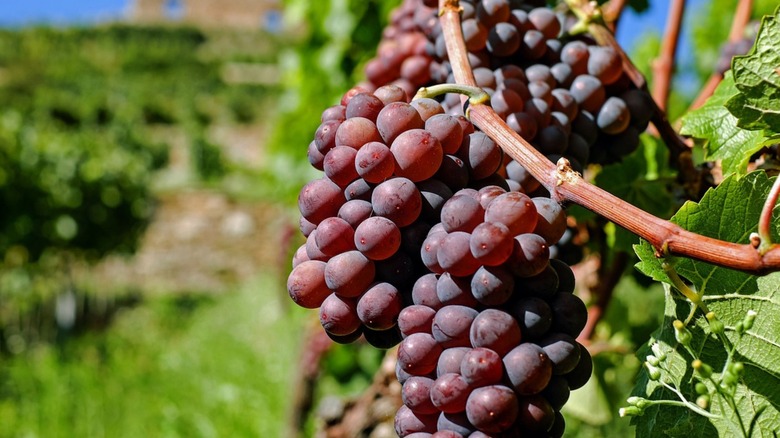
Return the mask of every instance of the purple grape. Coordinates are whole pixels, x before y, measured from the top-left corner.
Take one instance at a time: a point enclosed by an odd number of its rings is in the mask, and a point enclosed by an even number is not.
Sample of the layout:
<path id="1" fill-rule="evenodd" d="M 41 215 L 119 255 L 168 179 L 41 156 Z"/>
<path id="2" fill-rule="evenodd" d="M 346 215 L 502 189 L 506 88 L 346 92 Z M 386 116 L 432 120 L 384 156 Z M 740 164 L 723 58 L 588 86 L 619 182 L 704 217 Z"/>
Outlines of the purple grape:
<path id="1" fill-rule="evenodd" d="M 535 344 L 531 343 L 524 343 L 517 346 L 506 354 L 503 358 L 504 365 L 508 378 L 518 395 L 525 396 L 537 394 L 543 390 L 547 385 L 552 375 L 552 363 L 542 348 Z"/>
<path id="2" fill-rule="evenodd" d="M 346 336 L 352 334 L 360 328 L 361 322 L 357 315 L 355 299 L 338 297 L 336 294 L 330 294 L 322 303 L 319 310 L 319 317 L 322 327 L 330 334 L 338 336 Z"/>
<path id="3" fill-rule="evenodd" d="M 324 300 L 331 294 L 325 282 L 325 262 L 319 261 L 311 260 L 302 262 L 292 270 L 288 277 L 287 284 L 287 289 L 290 296 L 295 303 L 304 308 L 315 308 L 320 307 Z"/>
<path id="4" fill-rule="evenodd" d="M 504 355 L 520 343 L 521 337 L 520 327 L 511 315 L 501 310 L 495 309 L 485 309 L 478 314 L 474 319 L 471 326 L 469 334 L 470 343 L 474 347 L 483 347 L 491 349 L 495 351 L 500 355 Z"/>
<path id="5" fill-rule="evenodd" d="M 438 310 L 434 318 L 432 326 L 432 336 L 443 348 L 462 347 L 470 347 L 471 345 L 469 338 L 471 325 L 479 313 L 474 309 L 469 307 L 458 305 L 445 306 Z"/>
<path id="6" fill-rule="evenodd" d="M 398 317 L 398 326 L 403 336 L 406 337 L 414 333 L 431 333 L 432 324 L 436 311 L 430 307 L 422 305 L 412 305 L 404 308 L 400 313 Z"/>
<path id="7" fill-rule="evenodd" d="M 464 354 L 460 365 L 459 372 L 470 386 L 474 388 L 496 384 L 500 382 L 503 376 L 503 363 L 500 355 L 491 349 L 485 348 L 475 348 L 468 351 Z"/>
<path id="8" fill-rule="evenodd" d="M 371 201 L 376 215 L 385 217 L 395 222 L 398 227 L 403 227 L 409 225 L 415 221 L 419 215 L 422 207 L 421 194 L 412 181 L 406 178 L 400 177 L 396 177 L 385 181 L 377 186 L 372 192 Z"/>
<path id="9" fill-rule="evenodd" d="M 482 304 L 489 306 L 498 306 L 508 301 L 513 292 L 515 284 L 513 275 L 502 267 L 497 267 L 481 266 L 473 276 L 471 280 L 471 292 L 475 299 Z"/>
<path id="10" fill-rule="evenodd" d="M 466 405 L 466 412 L 469 422 L 481 431 L 489 433 L 500 433 L 505 431 L 510 428 L 517 418 L 519 409 L 519 405 L 517 397 L 511 389 L 502 385 L 492 385 L 475 389 L 471 393 L 468 398 Z"/>
<path id="11" fill-rule="evenodd" d="M 468 383 L 460 374 L 454 373 L 446 373 L 436 379 L 430 389 L 430 398 L 434 406 L 442 412 L 447 413 L 455 413 L 462 412 L 466 407 L 467 400 L 472 389 Z"/>
<path id="12" fill-rule="evenodd" d="M 403 404 L 409 408 L 413 412 L 418 415 L 426 415 L 437 414 L 441 411 L 432 403 L 430 394 L 432 386 L 434 385 L 434 380 L 427 377 L 417 376 L 410 376 L 403 384 L 401 393 Z"/>
<path id="13" fill-rule="evenodd" d="M 397 288 L 388 283 L 380 282 L 372 286 L 359 298 L 356 310 L 359 318 L 365 326 L 373 330 L 386 330 L 395 326 L 397 319 L 402 307 L 401 297 Z"/>
<path id="14" fill-rule="evenodd" d="M 384 260 L 395 254 L 401 245 L 401 232 L 397 225 L 389 219 L 381 216 L 374 216 L 366 219 L 358 225 L 354 232 L 353 241 L 356 248 L 368 258 L 374 260 Z"/>
<path id="15" fill-rule="evenodd" d="M 369 286 L 374 281 L 375 273 L 375 264 L 358 251 L 349 251 L 333 257 L 328 261 L 323 273 L 326 286 L 335 293 L 342 297 L 350 298 L 357 297 L 364 293 Z"/>
<path id="16" fill-rule="evenodd" d="M 413 375 L 426 375 L 434 371 L 437 365 L 439 356 L 442 350 L 442 346 L 436 341 L 432 335 L 425 333 L 415 333 L 410 335 L 401 341 L 398 351 L 398 359 L 401 369 Z"/>

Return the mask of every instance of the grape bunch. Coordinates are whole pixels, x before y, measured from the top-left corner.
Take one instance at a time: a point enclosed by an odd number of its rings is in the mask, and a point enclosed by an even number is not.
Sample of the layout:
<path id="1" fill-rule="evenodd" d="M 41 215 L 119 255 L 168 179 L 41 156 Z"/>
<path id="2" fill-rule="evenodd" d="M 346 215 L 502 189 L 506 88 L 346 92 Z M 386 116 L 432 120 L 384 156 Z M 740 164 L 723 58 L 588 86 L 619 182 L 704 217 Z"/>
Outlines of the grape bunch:
<path id="1" fill-rule="evenodd" d="M 388 85 L 369 92 L 358 86 L 344 95 L 341 104 L 326 109 L 307 154 L 311 164 L 325 174 L 302 188 L 298 202 L 301 215 L 300 228 L 307 240 L 296 252 L 287 286 L 291 299 L 305 308 L 319 308 L 320 321 L 327 334 L 337 342 L 349 343 L 361 337 L 380 349 L 399 344 L 397 377 L 403 385 L 403 404 L 394 422 L 399 436 L 512 436 L 522 430 L 524 435 L 561 436 L 564 425 L 559 411 L 571 390 L 582 386 L 589 378 L 592 365 L 586 350 L 574 340 L 585 324 L 587 309 L 574 294 L 574 276 L 566 263 L 549 259 L 550 249 L 566 232 L 566 213 L 558 203 L 544 197 L 531 198 L 498 174 L 504 162 L 502 150 L 462 116 L 445 114 L 443 105 L 432 99 L 409 100 L 400 86 Z"/>
<path id="2" fill-rule="evenodd" d="M 491 95 L 491 105 L 506 123 L 555 163 L 563 155 L 580 172 L 589 163 L 607 163 L 617 161 L 638 147 L 640 133 L 645 130 L 653 112 L 652 100 L 648 93 L 633 86 L 623 71 L 620 56 L 611 48 L 598 46 L 587 36 L 570 36 L 567 31 L 573 24 L 569 18 L 533 1 L 482 0 L 460 2 L 462 9 L 462 28 L 470 62 L 477 84 Z M 454 81 L 435 7 L 429 7 L 421 0 L 407 0 L 395 13 L 382 42 L 377 57 L 365 67 L 370 85 L 377 86 L 392 82 L 417 86 Z M 412 51 L 419 70 L 427 61 L 428 75 L 415 75 L 419 82 L 410 82 L 409 68 L 400 68 L 406 63 L 405 52 Z M 505 173 L 509 180 L 533 185 L 519 164 L 507 160 Z M 452 114 L 462 113 L 460 96 L 451 93 L 442 101 L 446 112 Z M 376 74 L 378 65 L 393 66 L 382 69 L 383 75 Z M 427 36 L 428 44 L 423 47 L 419 35 Z M 414 49 L 406 45 L 414 34 Z M 420 82 L 426 78 L 431 81 L 427 84 Z M 392 52 L 382 48 L 393 47 Z"/>

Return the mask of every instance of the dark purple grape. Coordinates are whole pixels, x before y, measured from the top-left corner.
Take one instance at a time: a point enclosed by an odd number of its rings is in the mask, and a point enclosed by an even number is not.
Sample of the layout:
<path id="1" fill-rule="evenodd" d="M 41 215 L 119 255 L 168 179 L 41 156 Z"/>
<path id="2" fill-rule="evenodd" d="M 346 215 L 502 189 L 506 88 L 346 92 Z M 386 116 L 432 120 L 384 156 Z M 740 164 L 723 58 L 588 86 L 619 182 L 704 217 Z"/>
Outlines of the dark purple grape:
<path id="1" fill-rule="evenodd" d="M 501 149 L 495 142 L 482 132 L 475 132 L 466 137 L 457 154 L 466 164 L 470 174 L 473 179 L 481 179 L 494 174 L 501 164 L 503 159 L 503 153 Z"/>
<path id="2" fill-rule="evenodd" d="M 377 118 L 376 125 L 382 139 L 385 144 L 392 144 L 398 135 L 406 131 L 413 129 L 420 129 L 424 128 L 424 123 L 417 110 L 409 104 L 405 102 L 393 102 L 386 105 L 380 112 Z"/>
<path id="3" fill-rule="evenodd" d="M 443 273 L 444 269 L 439 264 L 437 255 L 442 240 L 448 235 L 443 229 L 441 232 L 433 233 L 429 233 L 425 240 L 421 249 L 420 256 L 423 263 L 427 269 L 434 273 L 439 274 Z"/>
<path id="4" fill-rule="evenodd" d="M 298 206 L 302 216 L 311 223 L 318 224 L 326 218 L 336 216 L 339 209 L 345 201 L 341 188 L 327 178 L 323 178 L 311 181 L 302 188 L 298 198 Z"/>
<path id="5" fill-rule="evenodd" d="M 292 268 L 297 267 L 302 262 L 310 260 L 306 252 L 306 248 L 305 244 L 298 248 L 293 256 L 292 261 Z"/>
<path id="6" fill-rule="evenodd" d="M 568 400 L 570 395 L 570 389 L 567 380 L 563 377 L 554 375 L 550 380 L 547 386 L 541 393 L 541 394 L 550 404 L 554 410 L 559 411 L 565 404 Z"/>
<path id="7" fill-rule="evenodd" d="M 609 97 L 601 107 L 596 118 L 597 126 L 604 132 L 608 134 L 618 134 L 624 131 L 629 125 L 631 117 L 628 106 L 622 99 L 615 97 Z"/>
<path id="8" fill-rule="evenodd" d="M 584 327 L 587 320 L 587 308 L 580 298 L 575 295 L 568 293 L 557 293 L 550 304 L 553 312 L 553 329 L 558 332 L 565 333 L 576 338 Z"/>
<path id="9" fill-rule="evenodd" d="M 520 46 L 521 36 L 518 30 L 512 23 L 500 22 L 490 29 L 487 42 L 487 48 L 494 56 L 505 57 L 512 55 L 518 50 Z"/>
<path id="10" fill-rule="evenodd" d="M 430 390 L 430 397 L 432 404 L 442 412 L 447 413 L 455 413 L 462 412 L 466 407 L 466 403 L 472 388 L 460 374 L 454 373 L 446 373 L 436 379 L 433 384 Z"/>
<path id="11" fill-rule="evenodd" d="M 464 19 L 461 24 L 463 35 L 466 45 L 467 50 L 470 52 L 476 52 L 486 48 L 488 37 L 488 31 L 485 26 L 474 18 Z"/>
<path id="12" fill-rule="evenodd" d="M 387 282 L 405 290 L 412 286 L 417 277 L 417 274 L 414 260 L 409 255 L 402 251 L 398 251 L 387 259 L 376 262 L 376 279 Z"/>
<path id="13" fill-rule="evenodd" d="M 370 201 L 373 190 L 373 187 L 368 182 L 361 178 L 356 180 L 346 187 L 344 191 L 343 195 L 347 201 L 357 199 L 361 200 Z"/>
<path id="14" fill-rule="evenodd" d="M 466 405 L 466 412 L 469 422 L 481 431 L 489 433 L 500 433 L 505 431 L 510 428 L 517 418 L 519 407 L 517 396 L 510 388 L 502 385 L 492 385 L 475 389 L 471 393 L 468 398 Z"/>
<path id="15" fill-rule="evenodd" d="M 498 306 L 508 301 L 512 294 L 515 286 L 514 277 L 505 268 L 498 266 L 493 267 L 485 266 L 481 266 L 472 277 L 471 282 L 471 293 L 480 303 L 489 306 Z"/>
<path id="16" fill-rule="evenodd" d="M 414 284 L 412 290 L 412 299 L 414 304 L 429 307 L 436 311 L 443 306 L 437 295 L 436 289 L 438 280 L 437 275 L 432 273 L 428 273 L 418 278 Z"/>
<path id="17" fill-rule="evenodd" d="M 314 141 L 317 149 L 323 156 L 331 149 L 336 146 L 335 142 L 337 129 L 341 124 L 343 120 L 324 120 L 315 133 L 315 137 Z"/>
<path id="18" fill-rule="evenodd" d="M 541 7 L 543 8 L 535 8 L 528 13 L 528 19 L 535 29 L 543 33 L 546 38 L 551 39 L 557 38 L 558 34 L 560 33 L 561 27 L 560 23 L 554 11 L 550 9 Z"/>
<path id="19" fill-rule="evenodd" d="M 417 376 L 410 376 L 403 384 L 401 394 L 403 404 L 416 414 L 426 415 L 437 414 L 441 411 L 432 403 L 430 395 L 431 389 L 435 381 L 427 377 Z"/>
<path id="20" fill-rule="evenodd" d="M 439 266 L 445 271 L 453 275 L 461 277 L 473 274 L 478 268 L 480 264 L 471 253 L 470 248 L 470 234 L 462 231 L 457 231 L 449 233 L 440 241 L 436 256 Z"/>
<path id="21" fill-rule="evenodd" d="M 506 226 L 509 230 L 511 235 L 515 236 L 532 231 L 535 228 L 538 215 L 534 204 L 530 197 L 522 193 L 516 192 L 509 192 L 495 198 L 488 206 L 485 212 L 484 221 L 489 222 L 500 223 Z"/>
<path id="22" fill-rule="evenodd" d="M 500 355 L 491 349 L 485 348 L 475 348 L 468 351 L 464 354 L 460 364 L 459 373 L 473 389 L 474 388 L 496 384 L 500 382 L 503 376 L 503 363 Z"/>
<path id="23" fill-rule="evenodd" d="M 549 246 L 541 236 L 531 233 L 526 233 L 515 237 L 515 244 L 513 249 L 513 253 L 509 260 L 509 267 L 515 275 L 522 277 L 530 277 L 541 273 L 549 263 Z"/>
<path id="24" fill-rule="evenodd" d="M 334 342 L 340 344 L 350 344 L 358 340 L 363 334 L 364 329 L 363 329 L 362 325 L 355 331 L 347 335 L 341 336 L 332 334 L 325 330 L 326 335 Z"/>
<path id="25" fill-rule="evenodd" d="M 307 158 L 310 164 L 316 169 L 322 171 L 324 170 L 324 155 L 317 150 L 316 144 L 313 140 L 309 145 L 307 152 Z"/>
<path id="26" fill-rule="evenodd" d="M 478 225 L 482 223 L 485 211 L 478 200 L 471 196 L 458 192 L 446 201 L 441 209 L 440 218 L 445 230 L 449 233 L 457 231 L 470 232 Z"/>
<path id="27" fill-rule="evenodd" d="M 348 201 L 341 206 L 338 212 L 338 217 L 346 221 L 350 225 L 355 229 L 361 223 L 372 215 L 373 211 L 371 203 L 364 200 L 354 199 L 349 201 Z"/>
<path id="28" fill-rule="evenodd" d="M 414 333 L 404 339 L 401 342 L 398 349 L 398 362 L 403 370 L 413 375 L 426 375 L 435 370 L 442 347 L 430 334 L 424 333 Z"/>
<path id="29" fill-rule="evenodd" d="M 316 237 L 317 231 L 315 228 L 309 235 L 305 244 L 306 255 L 309 260 L 328 261 L 330 257 L 322 252 L 317 246 L 316 241 Z"/>
<path id="30" fill-rule="evenodd" d="M 375 274 L 375 264 L 358 251 L 350 251 L 335 256 L 328 261 L 324 271 L 324 280 L 328 288 L 341 297 L 357 297 L 364 293 L 365 291 L 374 280 Z"/>
<path id="31" fill-rule="evenodd" d="M 419 98 L 414 100 L 410 103 L 418 112 L 424 122 L 431 117 L 435 115 L 443 114 L 444 110 L 439 102 L 433 99 L 429 98 Z"/>
<path id="32" fill-rule="evenodd" d="M 539 81 L 529 82 L 528 88 L 532 98 L 538 98 L 543 100 L 549 104 L 553 103 L 552 102 L 552 96 L 551 92 L 552 90 L 551 86 L 545 82 Z"/>
<path id="33" fill-rule="evenodd" d="M 595 118 L 589 111 L 579 111 L 578 114 L 572 122 L 572 132 L 578 134 L 585 140 L 588 145 L 593 145 L 596 141 L 599 131 Z"/>
<path id="34" fill-rule="evenodd" d="M 447 185 L 436 179 L 429 179 L 424 181 L 419 182 L 417 186 L 422 196 L 422 206 L 421 217 L 432 222 L 439 222 L 442 209 L 445 204 L 454 194 Z"/>
<path id="35" fill-rule="evenodd" d="M 551 438 L 560 438 L 564 435 L 565 429 L 565 419 L 563 415 L 562 415 L 560 411 L 556 410 L 555 412 L 555 416 L 553 424 L 547 432 L 547 436 Z"/>
<path id="36" fill-rule="evenodd" d="M 535 64 L 526 68 L 525 73 L 527 77 L 529 84 L 536 82 L 546 83 L 552 90 L 557 85 L 555 79 L 552 75 L 550 69 L 547 65 L 541 64 Z"/>
<path id="37" fill-rule="evenodd" d="M 503 357 L 504 366 L 508 377 L 516 392 L 522 396 L 537 394 L 543 390 L 547 385 L 552 375 L 552 363 L 547 356 L 543 349 L 537 345 L 532 343 L 523 343 L 513 349 Z"/>
<path id="38" fill-rule="evenodd" d="M 561 62 L 555 64 L 550 67 L 550 72 L 553 77 L 560 86 L 566 88 L 570 87 L 571 83 L 575 77 L 573 72 L 572 67 L 565 63 Z"/>
<path id="39" fill-rule="evenodd" d="M 608 85 L 617 81 L 623 73 L 622 60 L 616 51 L 612 47 L 593 46 L 589 46 L 589 56 L 587 64 L 588 75 L 589 74 L 599 79 L 603 84 Z"/>
<path id="40" fill-rule="evenodd" d="M 469 340 L 471 324 L 479 313 L 474 309 L 469 307 L 458 305 L 445 306 L 438 310 L 432 324 L 432 336 L 443 348 L 462 347 L 472 347 Z"/>
<path id="41" fill-rule="evenodd" d="M 525 112 L 533 118 L 537 126 L 537 134 L 534 138 L 538 137 L 538 132 L 549 124 L 551 116 L 551 105 L 546 100 L 538 98 L 533 98 L 525 101 Z"/>
<path id="42" fill-rule="evenodd" d="M 541 346 L 549 358 L 553 365 L 553 375 L 559 375 L 566 374 L 572 371 L 578 363 L 580 359 L 580 345 L 570 336 L 564 333 L 556 333 L 547 336 L 539 341 L 537 345 Z"/>
<path id="43" fill-rule="evenodd" d="M 570 267 L 564 262 L 560 260 L 552 259 L 550 262 L 550 266 L 555 270 L 559 280 L 557 291 L 562 292 L 570 293 L 574 291 L 575 287 L 575 277 Z"/>
<path id="44" fill-rule="evenodd" d="M 447 373 L 460 373 L 461 362 L 466 353 L 472 350 L 470 347 L 451 347 L 443 350 L 439 358 L 437 366 L 437 376 L 439 377 Z"/>
<path id="45" fill-rule="evenodd" d="M 433 176 L 439 168 L 443 157 L 442 147 L 437 138 L 424 129 L 412 129 L 399 134 L 393 142 L 390 149 L 395 159 L 395 175 L 404 177 L 416 182 L 424 180 Z"/>
<path id="46" fill-rule="evenodd" d="M 368 142 L 377 141 L 381 141 L 382 139 L 375 123 L 367 118 L 359 117 L 347 118 L 337 129 L 335 139 L 335 146 L 343 145 L 358 149 Z"/>
<path id="47" fill-rule="evenodd" d="M 540 130 L 534 140 L 534 143 L 537 149 L 544 155 L 561 154 L 565 152 L 568 147 L 568 134 L 560 127 L 553 124 Z"/>
<path id="48" fill-rule="evenodd" d="M 374 95 L 382 101 L 386 105 L 393 102 L 406 102 L 409 100 L 408 97 L 403 89 L 397 86 L 388 84 L 378 88 L 374 91 Z"/>
<path id="49" fill-rule="evenodd" d="M 561 61 L 567 64 L 571 67 L 573 74 L 576 76 L 582 75 L 587 73 L 587 71 L 589 52 L 587 44 L 581 41 L 571 41 L 562 47 L 561 56 Z"/>
<path id="50" fill-rule="evenodd" d="M 514 113 L 509 115 L 506 121 L 508 126 L 527 141 L 531 141 L 535 138 L 538 129 L 536 119 L 531 114 L 520 112 L 522 113 Z"/>
<path id="51" fill-rule="evenodd" d="M 436 287 L 437 295 L 440 302 L 444 305 L 461 305 L 470 307 L 474 307 L 479 304 L 471 293 L 470 286 L 470 277 L 456 277 L 446 272 L 439 277 Z"/>
<path id="52" fill-rule="evenodd" d="M 446 413 L 442 412 L 439 417 L 437 423 L 437 428 L 439 431 L 446 430 L 452 431 L 457 433 L 464 437 L 467 437 L 476 430 L 474 426 L 470 424 L 466 415 L 465 412 L 453 413 Z"/>
<path id="53" fill-rule="evenodd" d="M 520 398 L 518 420 L 524 431 L 531 432 L 545 432 L 550 429 L 555 419 L 555 412 L 545 398 L 539 395 Z"/>
<path id="54" fill-rule="evenodd" d="M 395 254 L 398 250 L 401 244 L 401 232 L 397 225 L 391 220 L 381 216 L 373 216 L 366 219 L 358 225 L 354 232 L 353 242 L 355 247 L 368 258 L 374 260 L 384 260 Z"/>
<path id="55" fill-rule="evenodd" d="M 508 0 L 482 0 L 476 3 L 476 15 L 478 19 L 484 26 L 489 27 L 495 26 L 498 23 L 508 21 L 510 14 L 510 5 Z"/>
<path id="56" fill-rule="evenodd" d="M 307 220 L 302 216 L 300 217 L 299 218 L 299 228 L 304 237 L 307 237 L 315 230 L 317 226 Z"/>
<path id="57" fill-rule="evenodd" d="M 496 89 L 496 80 L 492 70 L 483 66 L 478 68 L 474 68 L 473 72 L 477 85 L 482 88 Z"/>
<path id="58" fill-rule="evenodd" d="M 542 236 L 550 246 L 558 242 L 567 228 L 565 211 L 559 203 L 547 197 L 537 197 L 532 199 L 537 211 L 538 217 L 533 233 Z"/>
<path id="59" fill-rule="evenodd" d="M 542 299 L 535 297 L 525 297 L 511 304 L 508 310 L 518 322 L 524 340 L 533 340 L 538 339 L 544 335 L 548 331 L 552 324 L 552 312 L 547 302 Z"/>
<path id="60" fill-rule="evenodd" d="M 635 89 L 622 93 L 619 97 L 625 102 L 629 109 L 631 122 L 629 122 L 640 131 L 644 131 L 646 128 L 654 112 L 654 105 L 651 97 L 646 91 Z"/>
<path id="61" fill-rule="evenodd" d="M 395 169 L 395 159 L 390 149 L 384 143 L 378 142 L 368 142 L 356 152 L 353 158 L 352 166 L 356 173 L 367 182 L 372 183 L 379 183 L 392 176 Z"/>
<path id="62" fill-rule="evenodd" d="M 576 133 L 571 133 L 569 137 L 569 146 L 566 151 L 566 155 L 570 161 L 573 159 L 580 163 L 588 163 L 590 155 L 590 147 L 583 137 Z"/>
<path id="63" fill-rule="evenodd" d="M 502 223 L 492 222 L 482 222 L 471 233 L 469 244 L 471 252 L 477 261 L 488 266 L 497 266 L 502 264 L 511 256 L 514 246 L 513 237 L 508 227 Z"/>
<path id="64" fill-rule="evenodd" d="M 395 326 L 399 314 L 402 306 L 401 297 L 397 288 L 390 284 L 382 282 L 371 286 L 359 299 L 357 305 L 357 312 L 358 316 L 365 326 L 374 330 L 386 330 Z"/>
<path id="65" fill-rule="evenodd" d="M 441 167 L 434 176 L 434 178 L 441 181 L 449 187 L 454 192 L 467 186 L 469 179 L 469 171 L 465 163 L 461 159 L 454 155 L 445 155 L 442 160 Z"/>
<path id="66" fill-rule="evenodd" d="M 334 256 L 347 251 L 355 249 L 355 241 L 354 236 L 355 232 L 350 224 L 341 218 L 335 217 L 329 217 L 319 223 L 315 237 L 315 242 L 320 251 L 324 254 L 330 256 Z"/>
<path id="67" fill-rule="evenodd" d="M 589 75 L 579 75 L 573 81 L 570 88 L 570 92 L 577 102 L 580 108 L 590 112 L 597 113 L 604 102 L 606 98 L 606 93 L 603 85 L 596 77 Z"/>
<path id="68" fill-rule="evenodd" d="M 591 356 L 588 350 L 584 346 L 580 345 L 580 360 L 575 368 L 569 373 L 564 376 L 568 382 L 570 390 L 575 390 L 580 388 L 585 385 L 592 375 L 593 369 L 593 364 Z"/>
<path id="69" fill-rule="evenodd" d="M 330 334 L 338 336 L 346 336 L 352 334 L 360 328 L 361 322 L 357 315 L 355 300 L 350 298 L 342 298 L 334 294 L 330 294 L 322 303 L 319 310 L 319 317 L 322 327 Z"/>
<path id="70" fill-rule="evenodd" d="M 483 209 L 487 207 L 493 199 L 507 192 L 507 189 L 501 186 L 497 185 L 488 185 L 483 187 L 478 190 L 478 198 L 479 202 Z"/>
<path id="71" fill-rule="evenodd" d="M 384 103 L 374 95 L 366 93 L 359 93 L 352 97 L 346 107 L 345 114 L 346 118 L 363 117 L 375 122 L 379 113 L 384 106 Z"/>
<path id="72" fill-rule="evenodd" d="M 546 41 L 544 34 L 536 30 L 528 30 L 523 36 L 520 48 L 520 53 L 523 59 L 526 59 L 532 61 L 541 58 L 547 50 Z"/>
<path id="73" fill-rule="evenodd" d="M 423 432 L 432 433 L 436 431 L 438 415 L 418 415 L 406 406 L 402 405 L 397 411 L 394 422 L 394 428 L 399 437 L 406 437 L 419 432 Z"/>
<path id="74" fill-rule="evenodd" d="M 385 217 L 396 223 L 400 228 L 412 224 L 418 217 L 422 207 L 421 195 L 412 181 L 406 178 L 400 177 L 396 177 L 385 181 L 373 189 L 371 200 L 375 214 Z"/>
<path id="75" fill-rule="evenodd" d="M 331 294 L 326 284 L 324 275 L 326 263 L 321 261 L 311 260 L 302 262 L 292 270 L 288 277 L 287 284 L 287 289 L 290 296 L 295 303 L 304 308 L 315 308 L 320 307 L 324 300 Z"/>
<path id="76" fill-rule="evenodd" d="M 404 60 L 400 68 L 400 74 L 402 78 L 406 79 L 415 86 L 422 86 L 431 80 L 430 68 L 431 60 L 428 56 L 418 55 L 414 55 Z"/>
<path id="77" fill-rule="evenodd" d="M 493 109 L 502 119 L 506 119 L 509 114 L 522 111 L 524 107 L 523 99 L 518 93 L 511 89 L 505 88 L 501 88 L 493 93 L 490 100 L 490 104 Z M 477 135 L 475 133 L 470 135 Z"/>
<path id="78" fill-rule="evenodd" d="M 456 153 L 460 146 L 464 136 L 463 129 L 457 119 L 453 116 L 445 114 L 438 114 L 431 117 L 425 121 L 425 129 L 438 139 L 445 154 L 452 154 Z"/>
<path id="79" fill-rule="evenodd" d="M 491 349 L 495 351 L 500 355 L 504 355 L 520 343 L 521 337 L 520 327 L 511 315 L 501 310 L 495 309 L 485 309 L 475 317 L 470 330 L 469 337 L 472 347 L 483 347 Z"/>
<path id="80" fill-rule="evenodd" d="M 321 118 L 321 123 L 329 120 L 343 121 L 347 118 L 346 113 L 346 107 L 342 105 L 335 105 L 325 109 L 322 113 Z"/>
<path id="81" fill-rule="evenodd" d="M 428 306 L 415 304 L 404 308 L 400 313 L 398 317 L 398 326 L 403 336 L 406 337 L 413 333 L 431 333 L 431 329 L 436 310 Z"/>

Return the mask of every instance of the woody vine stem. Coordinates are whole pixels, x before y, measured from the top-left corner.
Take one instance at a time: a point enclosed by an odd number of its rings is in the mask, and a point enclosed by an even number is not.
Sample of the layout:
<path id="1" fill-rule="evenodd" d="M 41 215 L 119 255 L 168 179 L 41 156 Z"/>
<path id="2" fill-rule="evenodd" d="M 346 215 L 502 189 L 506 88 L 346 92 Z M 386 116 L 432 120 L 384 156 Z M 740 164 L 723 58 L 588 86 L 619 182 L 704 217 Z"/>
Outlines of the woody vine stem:
<path id="1" fill-rule="evenodd" d="M 635 206 L 584 180 L 581 175 L 571 169 L 567 160 L 563 159 L 553 164 L 528 142 L 508 127 L 504 121 L 486 104 L 475 104 L 470 106 L 470 120 L 493 140 L 510 156 L 519 163 L 550 192 L 552 198 L 559 202 L 569 201 L 582 206 L 626 229 L 651 243 L 659 256 L 668 255 L 677 255 L 711 263 L 723 267 L 755 273 L 762 273 L 780 270 L 780 245 L 773 244 L 760 253 L 754 244 L 740 244 L 719 240 L 688 231 L 666 220 L 654 216 Z M 469 86 L 477 86 L 469 62 L 460 23 L 459 5 L 457 0 L 440 0 L 440 20 L 448 54 L 456 83 Z M 601 44 L 606 40 L 615 41 L 605 26 L 593 22 L 590 27 Z M 661 133 L 666 127 L 672 128 L 666 123 L 659 123 L 656 116 L 654 123 Z M 670 148 L 679 148 L 681 142 L 670 145 L 667 136 L 663 136 Z"/>

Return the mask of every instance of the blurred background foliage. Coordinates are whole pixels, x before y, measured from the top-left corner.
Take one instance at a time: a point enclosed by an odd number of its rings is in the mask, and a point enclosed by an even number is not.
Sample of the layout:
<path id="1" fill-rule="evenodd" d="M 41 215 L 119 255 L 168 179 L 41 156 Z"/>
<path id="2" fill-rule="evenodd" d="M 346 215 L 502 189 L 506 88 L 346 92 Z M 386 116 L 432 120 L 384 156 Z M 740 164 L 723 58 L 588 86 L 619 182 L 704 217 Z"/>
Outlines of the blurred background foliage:
<path id="1" fill-rule="evenodd" d="M 315 174 L 304 157 L 323 110 L 362 79 L 362 66 L 372 57 L 390 12 L 400 1 L 329 0 L 318 2 L 287 0 L 282 5 L 286 31 L 278 35 L 259 30 L 117 23 L 86 27 L 27 27 L 0 31 L 0 436 L 288 436 L 304 337 L 315 315 L 291 307 L 284 287 L 290 252 L 303 241 L 298 232 L 295 200 L 299 187 Z M 639 363 L 632 354 L 661 320 L 662 294 L 643 280 L 628 275 L 618 287 L 607 316 L 597 330 L 594 379 L 567 404 L 568 436 L 627 436 L 632 429 L 615 415 L 632 385 Z M 689 12 L 685 23 L 693 50 L 681 54 L 669 111 L 673 120 L 683 112 L 711 71 L 726 37 L 737 0 L 715 0 Z M 313 411 L 325 395 L 356 395 L 368 385 L 382 354 L 359 346 L 339 347 L 326 354 L 314 392 Z M 660 33 L 643 36 L 629 51 L 646 75 L 660 46 Z M 630 3 L 639 13 L 667 2 L 637 0 Z M 756 0 L 755 17 L 772 11 L 775 1 Z M 317 419 L 309 417 L 305 428 L 309 436 L 318 428 Z"/>

